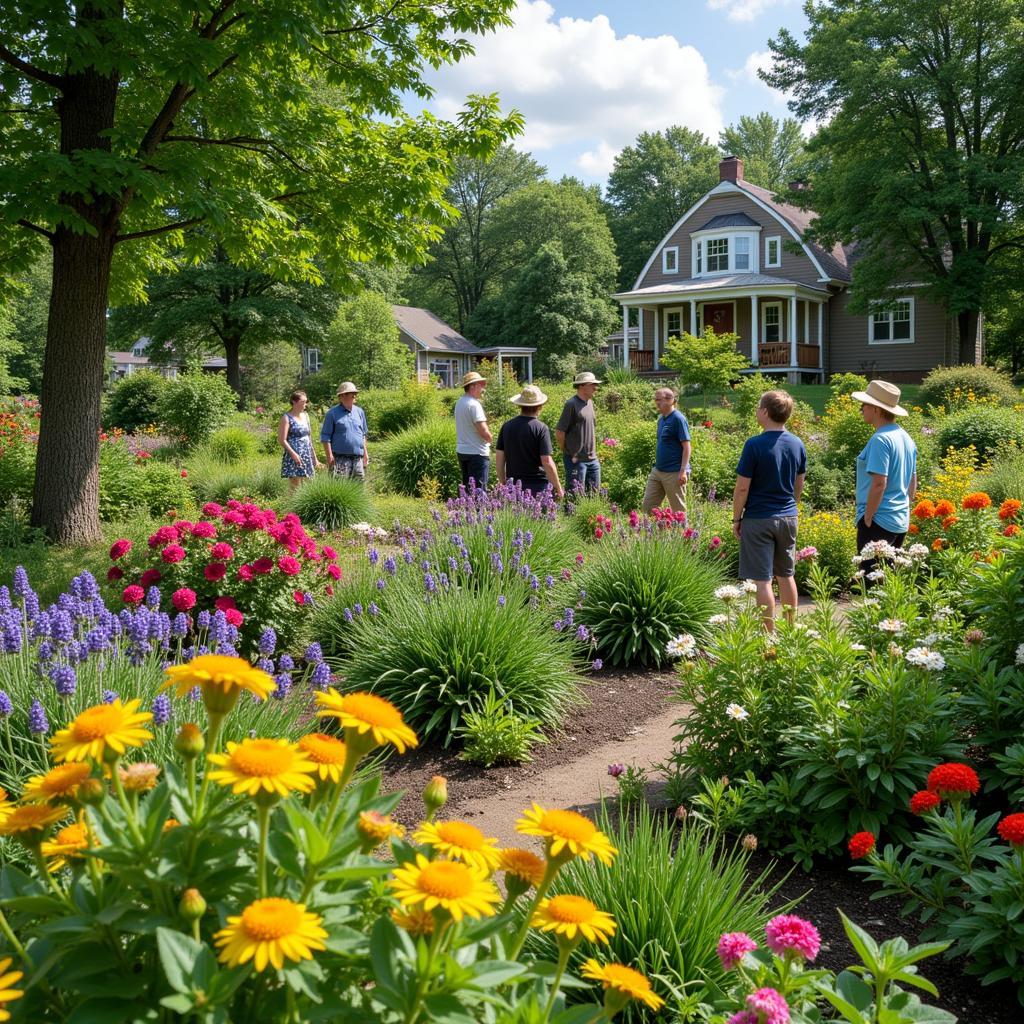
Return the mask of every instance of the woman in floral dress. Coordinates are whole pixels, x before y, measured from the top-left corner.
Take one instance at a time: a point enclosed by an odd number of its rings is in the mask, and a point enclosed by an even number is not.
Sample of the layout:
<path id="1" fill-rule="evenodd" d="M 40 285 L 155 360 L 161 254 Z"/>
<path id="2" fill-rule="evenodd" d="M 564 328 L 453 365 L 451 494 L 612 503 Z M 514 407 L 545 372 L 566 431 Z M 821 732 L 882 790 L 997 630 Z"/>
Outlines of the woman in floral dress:
<path id="1" fill-rule="evenodd" d="M 296 489 L 302 480 L 313 476 L 316 469 L 322 468 L 311 441 L 311 431 L 307 412 L 308 398 L 304 391 L 294 391 L 290 397 L 291 405 L 290 411 L 282 416 L 279 425 L 278 438 L 284 450 L 282 460 L 282 477 L 288 479 L 292 490 Z"/>

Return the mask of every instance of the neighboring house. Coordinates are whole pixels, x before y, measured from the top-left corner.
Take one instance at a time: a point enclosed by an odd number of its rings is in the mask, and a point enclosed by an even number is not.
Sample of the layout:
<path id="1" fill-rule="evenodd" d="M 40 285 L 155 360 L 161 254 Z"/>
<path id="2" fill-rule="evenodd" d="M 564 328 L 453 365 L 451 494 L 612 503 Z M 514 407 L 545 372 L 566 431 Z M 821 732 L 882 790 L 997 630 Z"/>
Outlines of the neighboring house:
<path id="1" fill-rule="evenodd" d="M 178 363 L 152 363 L 147 354 L 151 339 L 144 336 L 137 340 L 130 351 L 114 351 L 107 353 L 112 366 L 109 377 L 109 384 L 140 370 L 152 370 L 169 379 L 175 379 L 183 366 Z M 207 357 L 201 364 L 202 369 L 207 372 L 226 373 L 227 361 L 225 357 Z"/>
<path id="2" fill-rule="evenodd" d="M 697 336 L 706 325 L 739 335 L 738 348 L 757 370 L 786 373 L 792 383 L 803 379 L 826 380 L 832 373 L 853 372 L 881 376 L 897 382 L 916 382 L 935 366 L 958 362 L 959 345 L 955 321 L 943 307 L 923 298 L 921 285 L 909 281 L 891 306 L 868 315 L 854 315 L 848 311 L 855 247 L 837 245 L 831 251 L 801 240 L 814 214 L 774 200 L 772 192 L 743 180 L 743 161 L 733 156 L 720 161 L 720 181 L 678 220 L 650 257 L 631 290 L 614 295 L 623 309 L 623 330 L 609 338 L 610 356 L 639 371 L 658 370 L 666 339 L 688 332 Z M 982 342 L 980 326 L 974 359 L 981 362 Z M 629 344 L 623 349 L 623 331 Z"/>

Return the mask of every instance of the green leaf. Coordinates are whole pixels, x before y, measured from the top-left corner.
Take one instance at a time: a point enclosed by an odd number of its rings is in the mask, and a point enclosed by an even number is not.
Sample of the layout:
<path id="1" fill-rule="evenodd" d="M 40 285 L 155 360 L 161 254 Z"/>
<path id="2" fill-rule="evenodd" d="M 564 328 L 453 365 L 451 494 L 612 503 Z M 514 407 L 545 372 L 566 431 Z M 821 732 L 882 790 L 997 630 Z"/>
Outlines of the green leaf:
<path id="1" fill-rule="evenodd" d="M 216 961 L 208 947 L 179 932 L 164 928 L 157 928 L 157 944 L 161 965 L 169 985 L 179 993 L 189 993 L 199 989 L 206 990 L 217 972 Z"/>

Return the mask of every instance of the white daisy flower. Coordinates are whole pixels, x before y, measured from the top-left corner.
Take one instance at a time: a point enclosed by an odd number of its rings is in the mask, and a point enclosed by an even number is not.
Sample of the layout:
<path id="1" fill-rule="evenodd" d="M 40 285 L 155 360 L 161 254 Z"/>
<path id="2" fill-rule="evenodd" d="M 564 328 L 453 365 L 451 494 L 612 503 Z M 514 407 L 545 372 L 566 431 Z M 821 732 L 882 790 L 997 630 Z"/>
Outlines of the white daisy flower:
<path id="1" fill-rule="evenodd" d="M 907 551 L 908 555 L 913 559 L 918 560 L 923 560 L 927 558 L 929 554 L 929 548 L 925 545 L 920 543 L 912 544 Z"/>
<path id="2" fill-rule="evenodd" d="M 885 578 L 885 571 L 882 569 L 877 569 L 867 574 L 866 578 L 871 581 L 876 582 Z"/>
<path id="3" fill-rule="evenodd" d="M 689 634 L 682 634 L 670 640 L 666 646 L 666 652 L 670 657 L 679 658 L 691 658 L 696 654 L 697 646 L 695 638 Z"/>
<path id="4" fill-rule="evenodd" d="M 887 618 L 880 621 L 877 628 L 884 632 L 888 632 L 894 634 L 898 634 L 904 630 L 906 624 L 902 620 L 896 619 L 891 619 Z"/>
<path id="5" fill-rule="evenodd" d="M 741 592 L 738 587 L 731 585 L 725 585 L 718 588 L 714 591 L 714 596 L 720 600 L 727 601 L 736 600 L 741 596 Z"/>
<path id="6" fill-rule="evenodd" d="M 726 709 L 726 714 L 735 721 L 743 721 L 749 717 L 749 713 L 740 705 L 736 703 L 730 703 Z"/>
<path id="7" fill-rule="evenodd" d="M 943 656 L 938 652 L 932 650 L 926 646 L 919 646 L 910 649 L 906 654 L 906 662 L 930 671 L 940 671 L 945 668 L 945 662 Z"/>
<path id="8" fill-rule="evenodd" d="M 852 643 L 850 646 L 851 650 L 855 651 L 860 652 L 866 651 L 868 649 L 865 644 L 856 643 Z"/>
<path id="9" fill-rule="evenodd" d="M 742 587 L 742 591 L 747 594 L 754 594 L 757 590 L 757 586 L 754 580 L 743 580 Z"/>
<path id="10" fill-rule="evenodd" d="M 710 617 L 708 621 L 710 625 L 717 626 L 728 624 L 729 616 L 726 614 L 717 614 Z"/>

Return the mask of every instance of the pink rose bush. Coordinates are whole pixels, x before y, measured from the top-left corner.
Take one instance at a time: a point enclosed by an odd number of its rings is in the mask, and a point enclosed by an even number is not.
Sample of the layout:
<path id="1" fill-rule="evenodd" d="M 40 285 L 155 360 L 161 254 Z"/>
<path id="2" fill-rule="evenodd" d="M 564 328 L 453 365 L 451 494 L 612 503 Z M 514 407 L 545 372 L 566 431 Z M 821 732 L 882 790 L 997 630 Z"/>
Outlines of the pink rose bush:
<path id="1" fill-rule="evenodd" d="M 241 647 L 254 648 L 263 628 L 271 622 L 279 635 L 287 641 L 301 620 L 342 576 L 334 549 L 317 544 L 294 513 L 279 517 L 275 510 L 233 500 L 224 505 L 207 502 L 198 521 L 178 520 L 160 526 L 148 539 L 147 546 L 134 548 L 129 539 L 116 540 L 110 550 L 111 568 L 107 575 L 121 602 L 131 607 L 154 598 L 146 595 L 151 587 L 159 587 L 161 609 L 190 616 L 218 610 L 241 632 Z"/>

